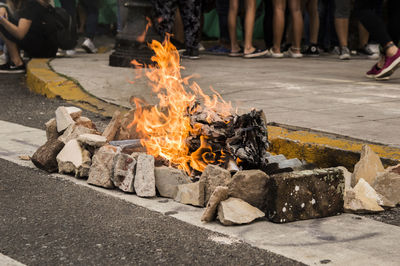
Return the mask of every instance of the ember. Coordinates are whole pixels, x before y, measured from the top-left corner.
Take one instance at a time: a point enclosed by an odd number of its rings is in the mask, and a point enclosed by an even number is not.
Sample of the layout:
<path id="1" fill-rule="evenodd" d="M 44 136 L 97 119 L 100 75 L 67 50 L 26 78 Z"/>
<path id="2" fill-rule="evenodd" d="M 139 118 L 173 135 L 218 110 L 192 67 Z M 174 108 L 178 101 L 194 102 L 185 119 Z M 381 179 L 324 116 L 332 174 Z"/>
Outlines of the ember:
<path id="1" fill-rule="evenodd" d="M 212 96 L 206 95 L 196 82 L 190 82 L 190 77 L 182 78 L 179 53 L 167 37 L 163 43 L 154 40 L 149 46 L 156 54 L 151 58 L 157 66 L 148 66 L 145 75 L 149 79 L 153 92 L 157 93 L 159 104 L 150 108 L 143 108 L 146 104 L 138 98 L 133 99 L 136 106 L 134 119 L 127 127 L 135 126 L 137 132 L 142 139 L 141 144 L 146 147 L 147 153 L 166 160 L 173 166 L 183 169 L 188 173 L 193 175 L 204 170 L 208 164 L 217 164 L 226 168 L 235 168 L 235 163 L 244 169 L 264 168 L 266 161 L 266 152 L 268 144 L 266 124 L 263 112 L 254 110 L 247 114 L 241 115 L 234 113 L 231 103 L 223 100 L 221 96 L 215 90 Z M 137 68 L 138 62 L 132 62 Z"/>

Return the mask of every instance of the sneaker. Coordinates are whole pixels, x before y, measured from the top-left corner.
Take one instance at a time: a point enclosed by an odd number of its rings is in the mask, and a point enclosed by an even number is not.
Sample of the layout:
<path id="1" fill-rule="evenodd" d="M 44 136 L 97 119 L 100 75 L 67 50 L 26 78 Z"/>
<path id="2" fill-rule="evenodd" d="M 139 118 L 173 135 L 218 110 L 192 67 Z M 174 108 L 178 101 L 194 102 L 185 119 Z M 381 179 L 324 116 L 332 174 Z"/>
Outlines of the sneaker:
<path id="1" fill-rule="evenodd" d="M 57 54 L 56 52 L 56 57 L 64 57 L 66 55 L 66 51 L 61 49 L 58 49 Z"/>
<path id="2" fill-rule="evenodd" d="M 273 50 L 273 49 L 272 47 L 269 51 L 270 54 L 272 58 L 283 58 L 284 56 L 284 54 L 280 52 L 279 53 L 275 53 Z"/>
<path id="3" fill-rule="evenodd" d="M 244 58 L 258 58 L 263 57 L 267 55 L 269 55 L 269 50 L 267 49 L 263 50 L 258 48 L 254 48 L 256 49 L 251 53 L 248 53 L 243 55 Z"/>
<path id="4" fill-rule="evenodd" d="M 348 47 L 340 47 L 340 51 L 339 58 L 341 60 L 349 60 L 351 56 L 350 53 L 350 49 L 349 51 Z"/>
<path id="5" fill-rule="evenodd" d="M 366 77 L 369 78 L 375 78 L 376 75 L 380 73 L 382 69 L 378 67 L 378 66 L 377 62 L 376 64 L 374 64 L 370 70 L 366 73 Z"/>
<path id="6" fill-rule="evenodd" d="M 377 50 L 372 48 L 372 45 L 366 44 L 363 48 L 357 49 L 357 54 L 362 55 L 366 55 L 369 59 L 373 59 L 374 60 L 378 59 L 380 54 L 378 48 Z"/>
<path id="7" fill-rule="evenodd" d="M 14 63 L 10 62 L 8 62 L 0 66 L 0 73 L 25 73 L 26 71 L 25 63 L 20 66 L 15 66 Z"/>
<path id="8" fill-rule="evenodd" d="M 98 50 L 97 49 L 91 39 L 87 38 L 85 38 L 85 39 L 81 46 L 87 53 L 97 53 Z"/>
<path id="9" fill-rule="evenodd" d="M 307 49 L 305 52 L 306 55 L 309 56 L 319 56 L 320 54 L 319 50 L 317 45 L 313 44 L 311 44 Z"/>
<path id="10" fill-rule="evenodd" d="M 293 52 L 293 48 L 289 48 L 287 52 L 287 56 L 293 58 L 302 58 L 303 56 L 303 54 L 301 53 L 297 53 Z"/>
<path id="11" fill-rule="evenodd" d="M 198 46 L 198 50 L 201 51 L 205 51 L 206 50 L 203 44 L 201 43 L 199 43 Z"/>
<path id="12" fill-rule="evenodd" d="M 76 55 L 76 50 L 74 49 L 70 49 L 72 50 L 66 50 L 65 52 L 67 57 L 68 56 L 72 56 Z"/>
<path id="13" fill-rule="evenodd" d="M 400 65 L 400 50 L 399 48 L 397 52 L 394 56 L 390 57 L 385 56 L 385 63 L 380 72 L 375 77 L 376 79 L 380 79 L 388 77 L 390 77 L 394 72 Z"/>
<path id="14" fill-rule="evenodd" d="M 182 54 L 182 58 L 193 59 L 198 59 L 200 58 L 199 53 L 199 49 L 195 48 L 189 49 L 191 48 L 187 48 Z"/>

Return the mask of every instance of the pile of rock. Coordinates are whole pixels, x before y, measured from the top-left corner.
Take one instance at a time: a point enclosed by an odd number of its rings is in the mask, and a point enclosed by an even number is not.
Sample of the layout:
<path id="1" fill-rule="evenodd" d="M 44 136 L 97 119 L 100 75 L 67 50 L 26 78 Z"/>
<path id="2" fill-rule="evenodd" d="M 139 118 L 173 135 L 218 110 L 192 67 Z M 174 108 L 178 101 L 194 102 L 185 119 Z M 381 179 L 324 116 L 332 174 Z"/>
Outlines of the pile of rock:
<path id="1" fill-rule="evenodd" d="M 400 165 L 384 168 L 378 155 L 368 146 L 364 145 L 362 149 L 360 161 L 355 166 L 353 173 L 346 173 L 347 179 L 344 202 L 344 208 L 346 212 L 363 213 L 368 213 L 384 211 L 384 207 L 393 207 L 400 203 Z"/>
<path id="2" fill-rule="evenodd" d="M 208 222 L 218 219 L 223 225 L 245 224 L 265 216 L 273 222 L 283 223 L 292 221 L 330 216 L 343 212 L 343 205 L 347 211 L 376 211 L 383 210 L 380 206 L 394 206 L 400 202 L 399 190 L 400 182 L 400 165 L 384 170 L 378 156 L 365 146 L 360 160 L 352 174 L 342 167 L 310 170 L 300 170 L 303 164 L 297 159 L 286 159 L 283 155 L 267 156 L 276 174 L 267 175 L 264 171 L 258 170 L 230 171 L 215 165 L 208 165 L 199 178 L 192 179 L 184 171 L 166 166 L 156 167 L 154 157 L 143 152 L 130 151 L 108 144 L 112 140 L 130 137 L 135 133 L 126 127 L 130 118 L 130 113 L 124 116 L 117 112 L 103 133 L 99 132 L 93 122 L 81 115 L 82 111 L 75 107 L 59 107 L 56 111 L 56 117 L 46 123 L 47 142 L 36 151 L 32 158 L 33 163 L 38 167 L 47 171 L 71 174 L 78 178 L 87 178 L 87 183 L 109 189 L 117 188 L 126 193 L 135 193 L 140 197 L 154 197 L 158 195 L 169 198 L 181 203 L 205 208 L 201 221 Z"/>

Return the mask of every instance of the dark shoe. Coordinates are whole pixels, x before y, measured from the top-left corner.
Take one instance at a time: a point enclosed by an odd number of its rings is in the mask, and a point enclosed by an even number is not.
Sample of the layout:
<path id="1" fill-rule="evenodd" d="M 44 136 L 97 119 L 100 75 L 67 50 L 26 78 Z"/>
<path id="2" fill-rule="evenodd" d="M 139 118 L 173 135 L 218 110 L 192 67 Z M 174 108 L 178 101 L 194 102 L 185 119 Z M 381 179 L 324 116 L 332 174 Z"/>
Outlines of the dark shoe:
<path id="1" fill-rule="evenodd" d="M 26 69 L 25 64 L 23 64 L 20 66 L 15 66 L 14 63 L 8 62 L 0 66 L 0 73 L 26 73 Z"/>
<path id="2" fill-rule="evenodd" d="M 304 53 L 305 55 L 310 56 L 319 56 L 320 54 L 319 50 L 317 45 L 313 44 L 310 44 L 310 45 Z"/>
<path id="3" fill-rule="evenodd" d="M 390 57 L 385 56 L 385 63 L 380 72 L 375 77 L 377 80 L 390 77 L 399 66 L 400 68 L 400 50 L 399 48 L 397 52 L 394 56 Z"/>
<path id="4" fill-rule="evenodd" d="M 198 59 L 200 58 L 199 54 L 199 50 L 196 48 L 187 48 L 185 52 L 182 53 L 182 58 L 193 59 Z"/>

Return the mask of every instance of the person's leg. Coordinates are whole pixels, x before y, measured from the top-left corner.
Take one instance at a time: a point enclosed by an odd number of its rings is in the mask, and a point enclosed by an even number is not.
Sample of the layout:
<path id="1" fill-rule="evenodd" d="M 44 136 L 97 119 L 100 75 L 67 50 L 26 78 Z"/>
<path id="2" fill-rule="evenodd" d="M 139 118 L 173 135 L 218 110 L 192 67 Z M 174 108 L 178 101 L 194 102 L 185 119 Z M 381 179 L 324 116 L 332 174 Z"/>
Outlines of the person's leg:
<path id="1" fill-rule="evenodd" d="M 318 4 L 318 0 L 309 0 L 307 4 L 307 8 L 309 16 L 310 22 L 310 43 L 316 45 L 318 41 L 318 34 L 320 22 L 319 21 Z"/>
<path id="2" fill-rule="evenodd" d="M 358 43 L 359 48 L 361 48 L 365 47 L 368 43 L 369 37 L 369 33 L 362 24 L 362 23 L 359 22 L 358 24 L 359 40 L 359 45 Z"/>
<path id="3" fill-rule="evenodd" d="M 272 49 L 274 53 L 281 53 L 280 49 L 284 30 L 285 24 L 285 18 L 286 0 L 273 0 L 274 11 L 273 26 L 273 47 Z"/>
<path id="4" fill-rule="evenodd" d="M 303 19 L 301 9 L 301 5 L 300 0 L 289 0 L 289 6 L 291 13 L 292 20 L 293 34 L 293 43 L 291 49 L 294 54 L 301 54 L 301 42 L 303 30 Z"/>
<path id="5" fill-rule="evenodd" d="M 252 53 L 255 49 L 252 44 L 253 33 L 254 29 L 255 16 L 256 8 L 256 0 L 245 0 L 245 13 L 244 34 L 244 52 L 245 54 Z"/>
<path id="6" fill-rule="evenodd" d="M 335 27 L 337 35 L 339 42 L 340 47 L 347 47 L 348 45 L 348 34 L 349 22 L 349 18 L 335 18 Z"/>
<path id="7" fill-rule="evenodd" d="M 11 61 L 15 66 L 19 66 L 23 65 L 23 61 L 20 55 L 19 50 L 16 39 L 3 28 L 5 27 L 0 26 L 0 37 L 4 42 L 5 45 L 7 49 L 9 58 Z"/>
<path id="8" fill-rule="evenodd" d="M 266 48 L 269 49 L 273 46 L 273 7 L 272 0 L 264 0 L 264 11 L 265 9 L 263 25 L 264 27 L 264 40 Z"/>
<path id="9" fill-rule="evenodd" d="M 231 42 L 231 52 L 235 53 L 236 52 L 240 51 L 240 47 L 237 39 L 236 26 L 237 17 L 239 6 L 239 0 L 230 0 L 228 18 L 228 23 L 229 35 Z"/>
<path id="10" fill-rule="evenodd" d="M 229 2 L 229 1 L 230 0 L 217 0 L 216 3 L 216 10 L 218 14 L 219 21 L 220 39 L 220 44 L 224 46 L 227 46 L 227 44 L 230 49 L 230 41 L 228 25 Z"/>
<path id="11" fill-rule="evenodd" d="M 99 12 L 99 9 L 98 0 L 86 0 L 84 6 L 86 11 L 87 17 L 86 22 L 85 33 L 85 37 L 91 39 L 93 39 L 95 36 L 97 28 Z"/>
<path id="12" fill-rule="evenodd" d="M 187 49 L 192 50 L 198 50 L 199 38 L 200 25 L 201 7 L 201 0 L 179 0 L 179 9 L 181 13 L 183 24 L 185 36 L 185 44 Z"/>
<path id="13" fill-rule="evenodd" d="M 167 33 L 172 33 L 173 28 L 174 24 L 175 13 L 177 6 L 177 1 L 175 0 L 152 0 L 156 19 L 155 18 L 156 25 L 156 29 L 163 39 L 165 38 Z"/>

